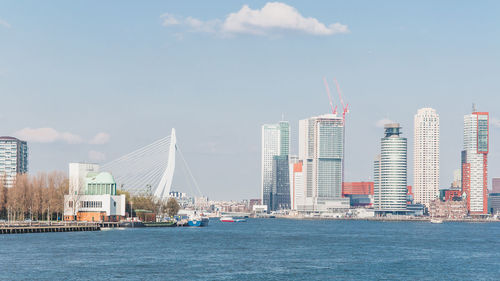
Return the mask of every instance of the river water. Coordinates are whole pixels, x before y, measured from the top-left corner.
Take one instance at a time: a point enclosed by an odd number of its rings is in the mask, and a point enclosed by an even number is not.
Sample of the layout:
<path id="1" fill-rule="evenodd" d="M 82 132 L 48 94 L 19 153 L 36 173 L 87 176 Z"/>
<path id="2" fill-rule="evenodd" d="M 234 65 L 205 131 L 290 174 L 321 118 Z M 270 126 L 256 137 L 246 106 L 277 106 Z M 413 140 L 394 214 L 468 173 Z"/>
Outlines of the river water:
<path id="1" fill-rule="evenodd" d="M 198 228 L 153 228 L 117 229 L 93 232 L 53 233 L 0 235 L 0 279 L 15 280 L 251 280 L 500 280 L 500 223 L 453 223 L 433 224 L 425 222 L 318 221 L 274 219 L 250 219 L 245 223 L 223 223 L 212 219 L 208 227 Z"/>

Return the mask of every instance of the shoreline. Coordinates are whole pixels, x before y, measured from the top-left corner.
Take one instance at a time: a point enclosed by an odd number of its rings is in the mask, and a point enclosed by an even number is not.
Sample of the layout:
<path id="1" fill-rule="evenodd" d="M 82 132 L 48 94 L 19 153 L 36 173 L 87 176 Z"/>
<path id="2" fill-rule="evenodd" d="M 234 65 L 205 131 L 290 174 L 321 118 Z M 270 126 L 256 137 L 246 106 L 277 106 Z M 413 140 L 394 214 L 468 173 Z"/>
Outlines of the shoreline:
<path id="1" fill-rule="evenodd" d="M 288 216 L 275 216 L 279 219 L 302 220 L 326 220 L 349 221 L 368 221 L 391 222 L 431 222 L 431 217 L 419 218 L 389 218 L 385 217 L 381 218 L 377 217 L 369 218 L 344 218 L 322 217 L 310 217 Z M 448 222 L 454 222 L 475 223 L 500 223 L 500 220 L 488 219 L 453 219 L 439 218 L 443 223 Z"/>

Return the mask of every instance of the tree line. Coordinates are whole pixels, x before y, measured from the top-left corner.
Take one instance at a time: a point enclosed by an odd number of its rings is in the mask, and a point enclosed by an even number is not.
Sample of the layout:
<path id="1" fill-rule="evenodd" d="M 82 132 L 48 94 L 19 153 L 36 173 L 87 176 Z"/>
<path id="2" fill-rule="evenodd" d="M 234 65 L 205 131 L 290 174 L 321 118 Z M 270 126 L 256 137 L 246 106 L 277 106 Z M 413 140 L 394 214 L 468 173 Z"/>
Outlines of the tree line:
<path id="1" fill-rule="evenodd" d="M 156 214 L 165 214 L 170 217 L 177 215 L 178 211 L 180 210 L 180 206 L 175 198 L 170 198 L 167 200 L 162 200 L 158 199 L 150 193 L 141 194 L 139 195 L 131 196 L 129 192 L 118 190 L 117 193 L 118 195 L 123 194 L 126 196 L 126 212 L 130 214 L 131 213 L 130 206 L 131 206 L 130 202 L 132 202 L 133 209 L 135 216 L 136 210 L 146 210 L 154 212 Z"/>
<path id="2" fill-rule="evenodd" d="M 12 188 L 7 188 L 4 181 L 0 179 L 0 219 L 23 220 L 29 219 L 34 220 L 55 220 L 62 219 L 64 208 L 64 195 L 68 193 L 69 180 L 63 172 L 56 171 L 47 173 L 39 173 L 35 175 L 22 174 L 18 174 Z"/>
<path id="3" fill-rule="evenodd" d="M 35 175 L 23 174 L 18 174 L 12 188 L 7 188 L 2 176 L 0 176 L 0 219 L 9 220 L 62 220 L 64 209 L 64 195 L 68 194 L 69 190 L 69 180 L 64 172 L 56 171 L 47 173 L 41 172 Z M 132 196 L 127 192 L 118 190 L 117 194 L 124 194 L 126 197 L 126 212 L 130 215 L 130 203 L 132 200 L 133 210 L 139 209 L 150 210 L 157 214 L 165 213 L 171 216 L 176 215 L 180 207 L 175 199 L 167 201 L 158 200 L 151 194 L 147 194 Z"/>

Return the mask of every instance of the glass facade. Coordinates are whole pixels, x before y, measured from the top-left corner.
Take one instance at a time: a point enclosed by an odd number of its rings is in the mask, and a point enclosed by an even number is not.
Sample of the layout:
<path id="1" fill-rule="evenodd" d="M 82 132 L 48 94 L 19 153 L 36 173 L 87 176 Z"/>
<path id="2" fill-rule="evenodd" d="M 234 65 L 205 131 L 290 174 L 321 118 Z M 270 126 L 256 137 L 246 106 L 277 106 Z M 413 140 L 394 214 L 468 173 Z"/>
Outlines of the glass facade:
<path id="1" fill-rule="evenodd" d="M 274 208 L 280 208 L 286 205 L 282 200 L 276 198 L 281 198 L 282 190 L 286 187 L 288 194 L 287 209 L 290 205 L 290 198 L 289 191 L 290 187 L 288 158 L 289 154 L 289 145 L 290 139 L 289 135 L 290 129 L 288 121 L 282 121 L 276 124 L 266 124 L 262 126 L 262 148 L 261 171 L 262 175 L 261 188 L 261 196 L 263 204 L 268 206 L 268 210 L 277 210 Z M 283 161 L 286 157 L 286 163 Z M 281 156 L 278 158 L 274 158 L 277 156 Z M 286 175 L 284 171 L 286 168 Z"/>
<path id="2" fill-rule="evenodd" d="M 86 178 L 85 183 L 85 190 L 84 195 L 116 195 L 116 183 L 113 177 L 110 173 L 106 172 L 99 173 L 89 173 Z"/>
<path id="3" fill-rule="evenodd" d="M 478 116 L 477 135 L 478 133 L 477 140 L 477 149 L 478 153 L 488 153 L 489 148 L 488 141 L 489 137 L 488 128 L 488 115 L 476 115 Z"/>
<path id="4" fill-rule="evenodd" d="M 380 160 L 375 161 L 374 173 L 375 181 L 374 187 L 375 195 L 374 201 L 375 210 L 379 212 L 402 213 L 406 211 L 407 179 L 407 139 L 400 136 L 401 130 L 398 124 L 386 125 L 385 137 L 381 139 L 381 151 Z"/>
<path id="5" fill-rule="evenodd" d="M 290 193 L 289 170 L 289 166 L 288 155 L 273 156 L 273 180 L 272 191 L 270 195 L 270 202 L 271 210 L 290 209 Z"/>
<path id="6" fill-rule="evenodd" d="M 305 164 L 304 168 L 305 176 L 305 191 L 306 197 L 311 198 L 325 200 L 337 200 L 342 198 L 341 194 L 342 190 L 343 174 L 344 144 L 344 123 L 342 117 L 330 114 L 300 120 L 299 137 L 299 154 Z"/>
<path id="7" fill-rule="evenodd" d="M 13 186 L 17 174 L 22 174 L 28 172 L 28 147 L 26 141 L 22 141 L 16 138 L 12 137 L 0 137 L 0 177 L 3 178 L 5 186 L 9 188 Z"/>
<path id="8" fill-rule="evenodd" d="M 487 214 L 487 195 L 488 161 L 487 157 L 489 150 L 489 114 L 486 112 L 475 112 L 464 116 L 464 149 L 462 157 L 462 189 L 466 199 L 468 211 L 473 214 Z"/>

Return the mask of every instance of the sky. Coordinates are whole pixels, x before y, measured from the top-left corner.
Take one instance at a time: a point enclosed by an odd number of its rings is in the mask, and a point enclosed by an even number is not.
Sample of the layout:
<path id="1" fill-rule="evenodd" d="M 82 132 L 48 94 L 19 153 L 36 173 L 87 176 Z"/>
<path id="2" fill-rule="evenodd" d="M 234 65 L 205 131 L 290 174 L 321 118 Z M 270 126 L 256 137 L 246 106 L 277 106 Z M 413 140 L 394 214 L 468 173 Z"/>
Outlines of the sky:
<path id="1" fill-rule="evenodd" d="M 330 112 L 330 107 L 323 82 L 325 76 L 333 87 L 333 78 L 337 79 L 350 109 L 346 122 L 345 181 L 372 180 L 374 156 L 378 153 L 383 132 L 381 125 L 388 120 L 400 123 L 409 142 L 409 185 L 413 182 L 412 161 L 413 116 L 420 107 L 433 107 L 441 117 L 441 187 L 449 186 L 455 169 L 459 168 L 462 145 L 463 115 L 470 113 L 474 102 L 479 111 L 490 111 L 490 138 L 489 177 L 500 177 L 500 155 L 497 138 L 500 134 L 500 17 L 500 2 L 494 1 L 290 1 L 283 2 L 245 1 L 6 1 L 0 0 L 0 135 L 12 135 L 24 138 L 30 143 L 30 173 L 56 170 L 67 171 L 69 162 L 91 162 L 104 163 L 169 135 L 172 127 L 176 129 L 178 144 L 202 192 L 211 199 L 221 200 L 258 198 L 260 191 L 260 129 L 262 124 L 279 122 L 283 117 L 291 123 L 292 153 L 297 153 L 298 120 Z M 180 190 L 187 188 L 180 180 L 176 188 Z M 339 99 L 334 94 L 334 104 L 339 105 Z"/>

